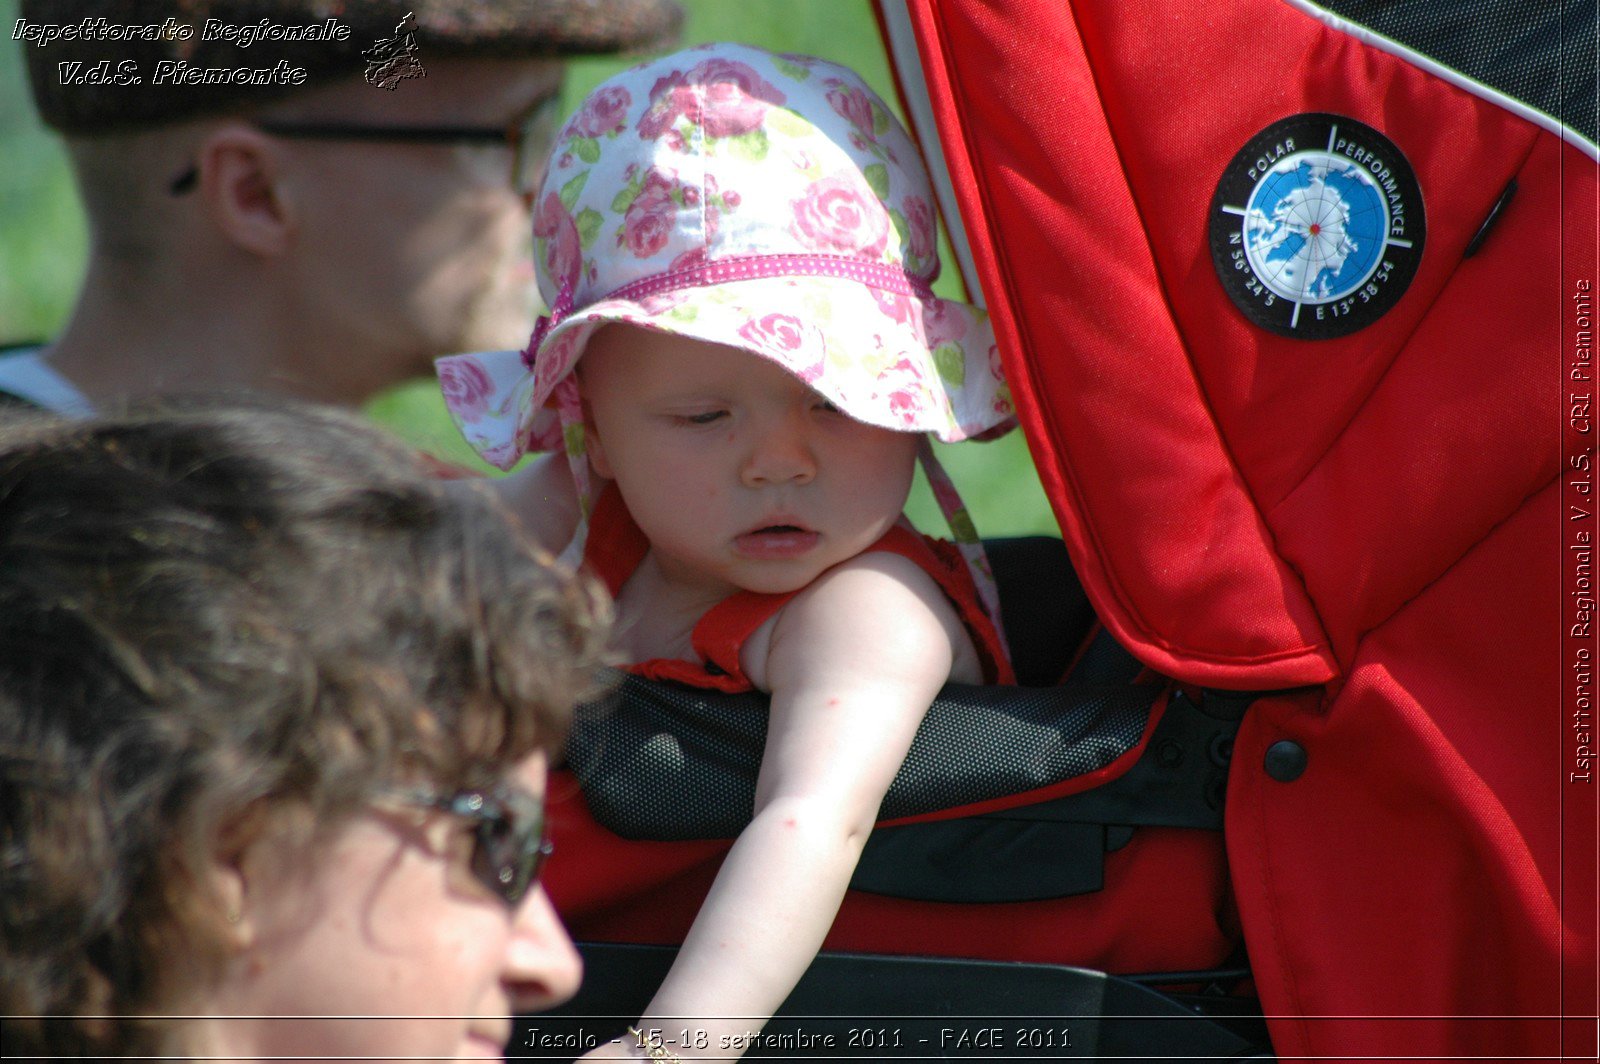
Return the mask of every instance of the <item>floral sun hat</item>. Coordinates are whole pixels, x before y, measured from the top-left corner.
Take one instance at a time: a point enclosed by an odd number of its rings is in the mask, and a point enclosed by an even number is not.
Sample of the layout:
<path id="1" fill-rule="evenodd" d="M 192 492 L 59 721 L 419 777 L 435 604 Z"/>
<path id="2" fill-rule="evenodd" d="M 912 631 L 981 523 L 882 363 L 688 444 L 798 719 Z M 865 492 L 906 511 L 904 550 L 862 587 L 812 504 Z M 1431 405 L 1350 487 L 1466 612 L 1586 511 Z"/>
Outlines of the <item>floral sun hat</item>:
<path id="1" fill-rule="evenodd" d="M 526 351 L 450 356 L 437 363 L 447 405 L 467 440 L 489 463 L 508 469 L 527 451 L 576 447 L 574 367 L 596 327 L 621 322 L 739 348 L 780 363 L 857 420 L 893 429 L 928 432 L 947 442 L 998 433 L 1014 422 L 987 316 L 976 307 L 935 297 L 929 287 L 939 268 L 935 203 L 918 148 L 882 101 L 850 70 L 825 61 L 734 44 L 711 44 L 652 61 L 615 76 L 595 90 L 557 136 L 548 172 L 534 204 L 537 282 L 551 314 L 541 320 Z"/>

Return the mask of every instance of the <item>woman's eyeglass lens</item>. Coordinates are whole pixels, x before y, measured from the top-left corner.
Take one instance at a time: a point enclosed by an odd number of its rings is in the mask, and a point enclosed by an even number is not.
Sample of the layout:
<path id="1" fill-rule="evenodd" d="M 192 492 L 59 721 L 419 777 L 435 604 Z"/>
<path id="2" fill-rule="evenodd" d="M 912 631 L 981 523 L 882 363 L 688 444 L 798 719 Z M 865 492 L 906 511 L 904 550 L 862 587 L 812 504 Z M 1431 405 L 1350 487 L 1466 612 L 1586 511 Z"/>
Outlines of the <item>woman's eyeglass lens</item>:
<path id="1" fill-rule="evenodd" d="M 395 799 L 452 814 L 470 822 L 473 827 L 473 847 L 470 866 L 474 877 L 509 905 L 516 906 L 535 884 L 544 861 L 552 851 L 552 845 L 544 836 L 544 809 L 542 803 L 521 791 L 501 786 L 492 790 L 465 790 L 446 796 L 423 790 L 400 789 L 392 793 Z"/>

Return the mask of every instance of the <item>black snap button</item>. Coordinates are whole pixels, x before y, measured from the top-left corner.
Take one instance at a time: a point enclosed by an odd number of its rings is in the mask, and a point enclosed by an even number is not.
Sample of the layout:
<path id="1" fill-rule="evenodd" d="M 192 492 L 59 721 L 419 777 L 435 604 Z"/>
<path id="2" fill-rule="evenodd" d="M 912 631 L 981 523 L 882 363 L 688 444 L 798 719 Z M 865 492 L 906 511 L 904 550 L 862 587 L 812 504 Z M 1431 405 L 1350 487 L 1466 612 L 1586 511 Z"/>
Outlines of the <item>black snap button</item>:
<path id="1" fill-rule="evenodd" d="M 1308 762 L 1307 750 L 1294 741 L 1282 740 L 1270 746 L 1265 755 L 1264 766 L 1267 774 L 1277 781 L 1287 783 L 1298 779 L 1306 769 Z"/>
<path id="2" fill-rule="evenodd" d="M 1231 735 L 1223 734 L 1217 734 L 1212 737 L 1208 746 L 1208 754 L 1213 764 L 1219 767 L 1227 767 L 1231 759 L 1233 747 L 1233 739 Z"/>

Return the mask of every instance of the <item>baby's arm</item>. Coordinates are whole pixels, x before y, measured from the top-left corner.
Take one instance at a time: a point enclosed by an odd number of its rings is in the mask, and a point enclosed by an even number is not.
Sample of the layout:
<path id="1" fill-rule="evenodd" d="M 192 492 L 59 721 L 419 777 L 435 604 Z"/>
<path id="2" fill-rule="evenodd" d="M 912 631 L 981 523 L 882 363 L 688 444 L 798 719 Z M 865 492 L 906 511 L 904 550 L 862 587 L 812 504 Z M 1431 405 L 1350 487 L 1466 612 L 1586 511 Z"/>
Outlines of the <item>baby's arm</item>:
<path id="1" fill-rule="evenodd" d="M 733 1055 L 722 1038 L 757 1031 L 788 995 L 823 943 L 883 799 L 932 700 L 948 678 L 959 647 L 971 653 L 961 622 L 933 579 L 915 564 L 899 555 L 875 553 L 853 559 L 827 572 L 788 604 L 776 619 L 764 652 L 743 663 L 752 680 L 773 692 L 769 731 L 757 787 L 755 814 L 723 864 L 669 975 L 646 1011 L 640 1027 L 706 1033 L 705 1055 Z M 685 1058 L 697 1055 L 693 1045 L 668 1047 Z"/>

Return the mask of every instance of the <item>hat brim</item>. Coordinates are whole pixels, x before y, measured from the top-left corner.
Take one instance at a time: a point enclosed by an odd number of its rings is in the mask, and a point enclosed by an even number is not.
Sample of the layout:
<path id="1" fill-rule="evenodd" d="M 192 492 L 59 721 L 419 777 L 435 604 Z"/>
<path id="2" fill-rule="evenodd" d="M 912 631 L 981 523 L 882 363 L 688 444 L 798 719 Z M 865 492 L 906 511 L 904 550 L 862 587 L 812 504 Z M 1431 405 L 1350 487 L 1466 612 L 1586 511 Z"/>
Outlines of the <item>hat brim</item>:
<path id="1" fill-rule="evenodd" d="M 491 352 L 440 359 L 439 368 L 451 412 L 469 443 L 490 463 L 508 469 L 526 451 L 558 449 L 562 444 L 562 428 L 549 400 L 557 385 L 571 374 L 594 332 L 607 324 L 625 324 L 745 350 L 784 367 L 856 420 L 896 431 L 931 433 L 945 443 L 996 436 L 1016 425 L 1009 394 L 1000 375 L 992 329 L 984 311 L 957 301 L 889 293 L 860 283 L 815 277 L 782 277 L 736 281 L 633 299 L 603 299 L 564 318 L 544 336 L 530 375 L 519 352 Z"/>
<path id="2" fill-rule="evenodd" d="M 541 404 L 555 384 L 570 371 L 595 328 L 605 324 L 627 324 L 749 351 L 788 370 L 856 420 L 894 430 L 931 433 L 948 443 L 991 433 L 1013 419 L 1009 396 L 1000 377 L 992 329 L 983 310 L 955 301 L 889 292 L 862 283 L 826 277 L 790 276 L 725 282 L 712 286 L 677 290 L 636 300 L 606 299 L 579 310 L 553 328 L 541 348 L 533 400 Z"/>

